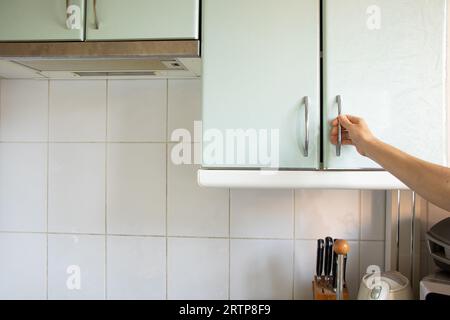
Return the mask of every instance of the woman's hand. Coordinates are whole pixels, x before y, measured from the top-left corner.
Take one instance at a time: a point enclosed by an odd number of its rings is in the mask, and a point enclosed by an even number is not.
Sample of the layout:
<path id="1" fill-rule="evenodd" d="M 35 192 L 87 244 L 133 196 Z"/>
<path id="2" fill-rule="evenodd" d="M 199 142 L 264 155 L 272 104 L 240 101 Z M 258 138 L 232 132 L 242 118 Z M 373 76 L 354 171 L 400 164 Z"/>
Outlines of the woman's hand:
<path id="1" fill-rule="evenodd" d="M 370 158 L 395 176 L 411 189 L 415 191 L 421 196 L 432 203 L 446 210 L 450 211 L 450 169 L 446 167 L 441 166 L 418 159 L 396 148 L 377 139 L 371 132 L 366 123 L 363 119 L 357 117 L 346 115 L 348 116 L 341 116 L 332 121 L 331 140 L 332 144 L 337 144 L 338 136 L 338 125 L 341 124 L 342 128 L 342 145 L 354 145 L 360 154 Z"/>
<path id="2" fill-rule="evenodd" d="M 331 140 L 332 144 L 336 145 L 338 141 L 339 122 L 342 127 L 342 145 L 354 145 L 359 153 L 364 156 L 368 156 L 368 145 L 373 142 L 377 140 L 370 130 L 364 119 L 353 116 L 347 115 L 342 115 L 332 121 Z"/>

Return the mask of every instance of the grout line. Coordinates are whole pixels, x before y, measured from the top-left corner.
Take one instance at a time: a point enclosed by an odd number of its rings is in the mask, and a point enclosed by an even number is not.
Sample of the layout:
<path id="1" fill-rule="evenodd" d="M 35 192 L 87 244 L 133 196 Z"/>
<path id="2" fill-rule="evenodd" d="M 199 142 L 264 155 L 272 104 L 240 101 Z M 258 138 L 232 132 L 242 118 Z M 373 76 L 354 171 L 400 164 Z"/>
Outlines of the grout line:
<path id="1" fill-rule="evenodd" d="M 231 300 L 231 190 L 229 187 L 228 192 L 228 300 Z"/>
<path id="2" fill-rule="evenodd" d="M 49 300 L 49 232 L 49 188 L 50 164 L 49 166 L 50 160 L 50 146 L 49 142 L 50 136 L 50 80 L 47 80 L 47 112 L 47 140 L 46 145 L 47 149 L 46 170 L 46 299 Z"/>
<path id="3" fill-rule="evenodd" d="M 50 143 L 49 141 L 41 140 L 37 141 L 0 141 L 0 144 L 45 144 Z"/>
<path id="4" fill-rule="evenodd" d="M 105 235 L 109 238 L 130 238 L 143 239 L 164 239 L 167 237 L 163 235 L 158 236 L 144 235 L 129 235 L 111 234 L 110 234 Z M 101 235 L 87 235 L 90 236 L 103 236 Z"/>
<path id="5" fill-rule="evenodd" d="M 386 245 L 387 240 L 387 221 L 388 217 L 387 213 L 388 195 L 388 191 L 384 191 L 384 198 L 383 209 L 384 207 L 383 213 L 384 217 L 382 226 L 383 234 L 382 238 Z M 389 214 L 389 219 L 392 219 L 392 216 L 390 211 Z M 386 258 L 386 251 L 385 253 L 385 260 Z M 385 247 L 385 252 L 386 250 L 386 246 Z"/>
<path id="6" fill-rule="evenodd" d="M 296 200 L 295 202 L 296 193 L 295 189 L 292 190 L 293 198 L 293 220 L 292 218 L 293 224 L 293 264 L 292 266 L 293 270 L 292 279 L 293 277 L 292 290 L 292 300 L 295 300 L 295 280 L 296 260 L 296 232 L 295 228 L 296 224 Z"/>
<path id="7" fill-rule="evenodd" d="M 165 186 L 165 234 L 166 250 L 165 273 L 165 297 L 168 301 L 169 292 L 168 288 L 169 288 L 168 284 L 169 274 L 168 275 L 169 267 L 168 265 L 169 261 L 169 256 L 168 225 L 168 177 L 169 155 L 169 146 L 167 142 L 165 144 Z M 166 83 L 166 115 L 165 121 L 166 123 L 165 138 L 166 142 L 168 139 L 169 123 L 169 81 L 167 78 Z"/>
<path id="8" fill-rule="evenodd" d="M 56 235 L 77 236 L 105 236 L 105 233 L 94 233 L 72 232 L 50 232 L 30 231 L 0 231 L 0 234 L 43 234 Z M 129 234 L 116 234 L 110 233 L 112 234 L 106 234 L 107 236 L 124 237 L 135 237 L 156 238 L 160 238 L 165 236 L 159 235 L 141 235 L 137 234 L 133 235 Z M 184 238 L 186 237 L 182 237 L 180 238 Z M 202 237 L 197 237 L 200 238 Z"/>
<path id="9" fill-rule="evenodd" d="M 0 77 L 0 144 L 2 140 L 2 109 L 1 98 L 2 100 L 3 88 L 4 82 Z"/>
<path id="10" fill-rule="evenodd" d="M 364 200 L 363 202 L 364 192 L 365 191 L 361 191 L 360 189 L 359 194 L 359 220 L 358 237 L 360 241 L 362 238 L 362 218 L 363 214 L 362 213 Z"/>
<path id="11" fill-rule="evenodd" d="M 42 140 L 30 141 L 0 141 L 0 144 L 41 144 L 45 143 L 56 144 L 159 144 L 176 143 L 180 143 L 177 141 L 137 141 L 133 142 L 123 141 L 72 141 L 50 141 L 50 139 L 46 141 Z"/>
<path id="12" fill-rule="evenodd" d="M 2 106 L 1 102 L 2 94 L 2 88 L 4 83 L 0 77 L 0 141 L 1 143 L 2 138 L 2 134 L 1 125 L 2 121 L 1 120 L 2 120 L 1 116 L 2 112 Z"/>
<path id="13" fill-rule="evenodd" d="M 104 172 L 105 176 L 105 188 L 104 193 L 105 191 L 104 198 L 105 202 L 104 213 L 104 224 L 105 222 L 104 229 L 105 235 L 104 239 L 105 243 L 104 242 L 105 251 L 104 262 L 105 260 L 104 269 L 104 297 L 106 301 L 108 298 L 108 272 L 107 274 L 108 267 L 108 263 L 107 265 L 108 260 L 107 255 L 108 257 L 108 239 L 107 235 L 108 231 L 107 225 L 108 221 L 108 214 L 107 216 L 108 208 L 107 204 L 108 198 L 108 150 L 108 143 L 105 143 L 105 168 Z M 109 81 L 107 78 L 106 83 L 106 102 L 105 137 L 105 141 L 109 140 L 108 139 L 108 132 L 109 110 Z"/>
<path id="14" fill-rule="evenodd" d="M 362 270 L 361 269 L 361 248 L 362 228 L 362 219 L 363 199 L 363 194 L 364 192 L 360 190 L 359 193 L 359 230 L 358 249 L 358 271 L 359 269 L 358 277 L 361 277 Z"/>
<path id="15" fill-rule="evenodd" d="M 181 239 L 212 239 L 233 240 L 251 240 L 274 241 L 292 241 L 292 238 L 280 238 L 272 237 L 274 238 L 254 237 L 232 237 L 216 236 L 218 237 L 210 236 L 203 236 L 181 235 L 165 236 L 167 235 L 156 235 L 134 234 L 124 234 L 108 233 L 106 236 L 111 237 L 123 237 L 156 238 Z M 51 232 L 29 231 L 8 231 L 2 230 L 0 234 L 43 234 L 56 235 L 79 236 L 105 236 L 105 234 L 106 233 L 93 233 L 71 232 Z M 300 239 L 294 239 L 297 241 L 316 241 L 317 239 L 298 238 Z M 383 242 L 383 240 L 365 240 L 362 242 Z M 346 239 L 349 241 L 354 242 L 358 242 L 358 239 Z"/>

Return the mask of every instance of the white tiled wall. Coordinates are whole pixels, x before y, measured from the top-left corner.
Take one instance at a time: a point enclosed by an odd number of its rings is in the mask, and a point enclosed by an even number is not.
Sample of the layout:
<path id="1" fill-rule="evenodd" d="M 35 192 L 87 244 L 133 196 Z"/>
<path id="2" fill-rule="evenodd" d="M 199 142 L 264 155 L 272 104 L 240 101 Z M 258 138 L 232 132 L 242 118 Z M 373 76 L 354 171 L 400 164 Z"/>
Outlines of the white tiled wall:
<path id="1" fill-rule="evenodd" d="M 0 235 L 0 284 L 0 299 L 45 299 L 47 294 L 47 254 L 46 250 L 47 246 L 46 234 L 36 234 L 6 233 L 2 232 Z"/>
<path id="2" fill-rule="evenodd" d="M 107 118 L 106 105 L 107 100 L 106 93 L 106 82 L 102 81 L 82 80 L 84 81 L 53 81 L 49 83 L 49 141 L 74 142 L 104 142 L 106 135 L 106 116 Z"/>
<path id="3" fill-rule="evenodd" d="M 286 299 L 310 299 L 317 238 L 332 236 L 350 240 L 351 250 L 347 277 L 352 295 L 356 295 L 360 276 L 369 263 L 383 265 L 384 257 L 385 194 L 381 192 L 274 190 L 234 190 L 201 188 L 196 184 L 196 165 L 175 165 L 169 160 L 172 153 L 178 152 L 177 145 L 169 140 L 173 129 L 185 128 L 193 133 L 193 121 L 201 119 L 200 96 L 200 80 L 54 81 L 0 80 L 0 298 L 61 299 L 248 299 L 261 298 Z M 198 147 L 188 157 L 198 158 Z"/>
<path id="4" fill-rule="evenodd" d="M 131 235 L 165 235 L 166 181 L 166 148 L 164 144 L 148 144 L 138 143 L 128 144 L 121 143 L 108 145 L 107 166 L 107 177 L 106 181 L 107 195 L 106 207 L 107 211 L 107 233 Z"/>
<path id="5" fill-rule="evenodd" d="M 49 145 L 48 203 L 48 232 L 62 232 L 87 233 L 96 234 L 105 232 L 105 145 L 98 143 L 57 143 Z"/>
<path id="6" fill-rule="evenodd" d="M 105 295 L 105 245 L 104 236 L 98 235 L 72 235 L 50 234 L 48 237 L 48 299 L 103 299 Z M 77 275 L 81 275 L 77 283 Z"/>
<path id="7" fill-rule="evenodd" d="M 167 85 L 166 81 L 157 81 L 147 80 L 141 81 L 127 80 L 117 81 L 109 81 L 108 88 L 108 141 L 115 142 L 166 142 L 167 108 Z"/>
<path id="8" fill-rule="evenodd" d="M 5 230 L 19 232 L 44 232 L 48 229 L 46 223 L 47 216 L 47 145 L 43 143 L 24 144 L 22 143 L 0 143 L 0 222 L 1 230 Z"/>
<path id="9" fill-rule="evenodd" d="M 164 299 L 166 296 L 166 241 L 163 237 L 141 237 L 119 236 L 108 236 L 107 241 L 107 299 Z"/>
<path id="10" fill-rule="evenodd" d="M 294 223 L 294 203 L 293 199 L 294 193 L 292 190 L 233 190 L 231 193 L 231 208 L 230 213 L 231 229 L 231 237 L 242 238 L 267 238 L 288 239 L 293 238 L 294 234 L 293 221 Z"/>
<path id="11" fill-rule="evenodd" d="M 170 238 L 168 242 L 168 299 L 227 299 L 229 292 L 229 243 L 228 239 L 196 238 Z"/>

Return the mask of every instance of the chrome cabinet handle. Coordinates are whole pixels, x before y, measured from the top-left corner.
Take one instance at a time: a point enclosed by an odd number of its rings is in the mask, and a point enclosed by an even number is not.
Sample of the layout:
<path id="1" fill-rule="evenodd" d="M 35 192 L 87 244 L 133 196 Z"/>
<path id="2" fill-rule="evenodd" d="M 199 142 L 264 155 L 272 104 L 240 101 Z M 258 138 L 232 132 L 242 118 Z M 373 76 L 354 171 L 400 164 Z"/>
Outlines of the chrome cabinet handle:
<path id="1" fill-rule="evenodd" d="M 305 96 L 303 100 L 305 107 L 305 136 L 304 153 L 304 157 L 308 157 L 309 155 L 309 116 L 310 98 L 307 96 Z"/>
<path id="2" fill-rule="evenodd" d="M 342 127 L 339 121 L 338 122 L 338 139 L 336 147 L 336 153 L 337 157 L 340 157 L 341 155 L 342 143 Z M 338 95 L 336 98 L 336 102 L 338 106 L 338 115 L 340 116 L 342 113 L 342 96 Z"/>
<path id="3" fill-rule="evenodd" d="M 95 29 L 98 30 L 99 28 L 99 22 L 97 12 L 97 0 L 93 0 L 93 7 L 94 19 Z"/>

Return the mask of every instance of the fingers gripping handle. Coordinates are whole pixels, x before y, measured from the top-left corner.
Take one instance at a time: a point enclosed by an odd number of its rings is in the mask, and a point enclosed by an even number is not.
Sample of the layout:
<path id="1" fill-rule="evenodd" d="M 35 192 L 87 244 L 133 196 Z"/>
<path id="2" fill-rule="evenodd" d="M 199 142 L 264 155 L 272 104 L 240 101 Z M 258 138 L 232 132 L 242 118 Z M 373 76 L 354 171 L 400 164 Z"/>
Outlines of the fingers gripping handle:
<path id="1" fill-rule="evenodd" d="M 339 157 L 341 156 L 342 142 L 342 127 L 339 121 L 338 122 L 338 140 L 336 146 L 336 156 Z M 338 95 L 336 98 L 336 102 L 338 107 L 338 116 L 342 115 L 342 96 Z"/>

